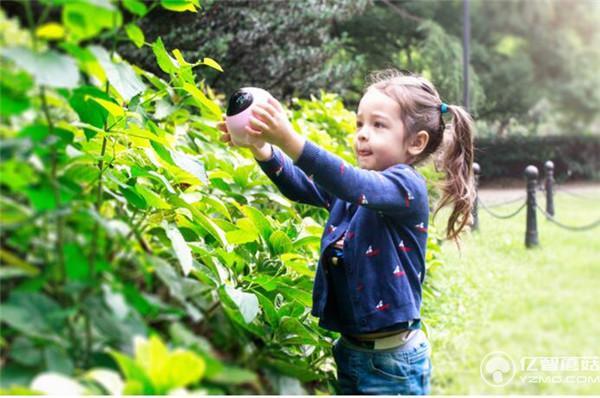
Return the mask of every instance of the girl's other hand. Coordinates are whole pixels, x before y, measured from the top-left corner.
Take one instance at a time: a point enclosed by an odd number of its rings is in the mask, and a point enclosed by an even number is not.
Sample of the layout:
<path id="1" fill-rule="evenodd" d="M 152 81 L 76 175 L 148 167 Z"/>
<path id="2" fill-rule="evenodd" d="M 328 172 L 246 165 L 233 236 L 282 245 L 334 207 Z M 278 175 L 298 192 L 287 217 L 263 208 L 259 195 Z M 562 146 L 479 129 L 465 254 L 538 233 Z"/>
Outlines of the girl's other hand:
<path id="1" fill-rule="evenodd" d="M 220 138 L 220 141 L 227 143 L 228 143 L 228 145 L 232 147 L 236 145 L 232 142 L 230 133 L 228 131 L 225 121 L 225 116 L 223 116 L 223 120 L 219 122 L 218 122 L 216 126 L 218 130 L 222 131 L 223 133 Z"/>
<path id="2" fill-rule="evenodd" d="M 223 121 L 217 122 L 216 128 L 224 133 L 220 138 L 220 141 L 227 143 L 231 147 L 242 147 L 255 148 L 260 149 L 266 144 L 264 140 L 255 137 L 251 137 L 250 143 L 247 145 L 238 145 L 234 144 L 231 138 L 231 134 L 228 131 L 227 126 L 225 120 L 225 116 L 223 116 Z"/>

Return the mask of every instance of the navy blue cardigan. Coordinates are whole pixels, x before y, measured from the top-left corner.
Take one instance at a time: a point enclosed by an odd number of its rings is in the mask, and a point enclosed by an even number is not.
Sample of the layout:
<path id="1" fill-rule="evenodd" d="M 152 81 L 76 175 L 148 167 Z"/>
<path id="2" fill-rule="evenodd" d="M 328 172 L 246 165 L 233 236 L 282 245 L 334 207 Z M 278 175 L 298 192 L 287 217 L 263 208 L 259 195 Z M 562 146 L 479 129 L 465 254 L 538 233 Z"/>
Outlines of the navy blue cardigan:
<path id="1" fill-rule="evenodd" d="M 272 158 L 263 162 L 256 159 L 260 167 L 286 197 L 293 201 L 326 208 L 330 212 L 321 240 L 320 258 L 317 267 L 313 289 L 313 304 L 311 314 L 320 318 L 319 325 L 327 329 L 350 334 L 367 333 L 402 322 L 420 319 L 421 287 L 425 277 L 425 260 L 429 211 L 426 180 L 410 165 L 400 163 L 381 171 L 366 170 L 353 166 L 307 139 L 301 154 L 295 162 L 278 148 L 273 146 Z M 325 249 L 341 238 L 344 233 L 344 277 L 332 283 L 344 284 L 346 297 L 340 297 L 338 302 L 346 303 L 343 313 L 350 314 L 341 319 L 325 309 L 330 288 L 323 256 Z M 350 206 L 357 209 L 349 212 Z"/>

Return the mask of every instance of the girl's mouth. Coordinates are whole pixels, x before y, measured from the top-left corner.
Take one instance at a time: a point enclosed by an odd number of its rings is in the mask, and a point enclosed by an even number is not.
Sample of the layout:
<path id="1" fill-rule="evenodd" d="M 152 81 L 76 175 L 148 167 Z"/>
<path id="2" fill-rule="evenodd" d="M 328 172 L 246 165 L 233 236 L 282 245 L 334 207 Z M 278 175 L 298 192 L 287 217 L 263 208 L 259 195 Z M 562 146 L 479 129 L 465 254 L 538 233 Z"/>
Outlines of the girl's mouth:
<path id="1" fill-rule="evenodd" d="M 369 156 L 373 153 L 369 151 L 358 151 L 358 156 L 360 157 L 364 157 Z"/>

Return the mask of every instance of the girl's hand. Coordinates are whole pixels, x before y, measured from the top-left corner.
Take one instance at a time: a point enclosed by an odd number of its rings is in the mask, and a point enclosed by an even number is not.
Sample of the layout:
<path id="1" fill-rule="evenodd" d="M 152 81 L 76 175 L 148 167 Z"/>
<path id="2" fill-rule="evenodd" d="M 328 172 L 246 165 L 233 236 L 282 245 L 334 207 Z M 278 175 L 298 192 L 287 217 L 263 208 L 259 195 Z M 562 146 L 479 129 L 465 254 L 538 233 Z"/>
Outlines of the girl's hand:
<path id="1" fill-rule="evenodd" d="M 258 138 L 278 146 L 283 146 L 292 137 L 296 134 L 281 104 L 275 98 L 270 97 L 267 104 L 256 104 L 252 106 L 252 115 L 250 119 L 250 125 L 245 128 L 250 136 Z"/>
<path id="2" fill-rule="evenodd" d="M 222 131 L 223 133 L 219 139 L 223 142 L 227 143 L 231 147 L 240 147 L 239 145 L 235 145 L 231 139 L 231 135 L 228 131 L 227 126 L 225 120 L 225 116 L 223 116 L 223 121 L 218 122 L 216 126 L 218 130 Z M 254 140 L 254 143 L 247 146 L 248 147 L 262 148 L 265 144 L 265 142 L 260 140 Z"/>
<path id="3" fill-rule="evenodd" d="M 223 121 L 218 122 L 216 126 L 218 130 L 222 131 L 223 133 L 219 139 L 223 142 L 228 143 L 229 146 L 235 146 L 231 140 L 231 136 L 227 129 L 227 127 L 225 121 L 225 116 L 223 116 Z"/>

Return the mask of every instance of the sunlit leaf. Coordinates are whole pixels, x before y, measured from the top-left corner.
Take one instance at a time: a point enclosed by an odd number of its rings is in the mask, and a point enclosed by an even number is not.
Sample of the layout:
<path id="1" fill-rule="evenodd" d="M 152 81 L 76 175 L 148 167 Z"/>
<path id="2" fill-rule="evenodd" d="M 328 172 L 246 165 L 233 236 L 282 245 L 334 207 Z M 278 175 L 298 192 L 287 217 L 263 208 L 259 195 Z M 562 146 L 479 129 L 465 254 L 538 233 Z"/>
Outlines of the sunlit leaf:
<path id="1" fill-rule="evenodd" d="M 125 115 L 125 111 L 122 107 L 118 105 L 113 102 L 98 98 L 88 95 L 84 97 L 87 101 L 91 100 L 97 103 L 101 106 L 112 115 L 116 117 L 120 117 Z"/>
<path id="2" fill-rule="evenodd" d="M 165 72 L 169 74 L 174 73 L 177 69 L 176 61 L 170 57 L 163 44 L 162 40 L 159 36 L 156 41 L 152 45 L 152 49 L 155 56 L 158 64 L 161 69 Z"/>
<path id="3" fill-rule="evenodd" d="M 224 72 L 222 68 L 214 59 L 207 57 L 205 57 L 202 62 L 202 64 L 206 65 L 220 71 L 220 72 Z"/>
<path id="4" fill-rule="evenodd" d="M 192 84 L 187 82 L 183 84 L 183 89 L 187 92 L 212 114 L 215 117 L 221 118 L 222 112 L 218 105 L 207 97 L 202 91 Z"/>
<path id="5" fill-rule="evenodd" d="M 199 7 L 199 3 L 198 0 L 161 0 L 161 6 L 166 9 L 173 11 L 180 12 L 186 11 L 197 12 L 196 7 Z"/>
<path id="6" fill-rule="evenodd" d="M 89 48 L 101 65 L 110 83 L 121 96 L 125 102 L 129 102 L 133 97 L 143 91 L 146 87 L 129 64 L 124 61 L 118 62 L 113 62 L 111 59 L 109 54 L 103 47 L 92 45 Z"/>
<path id="7" fill-rule="evenodd" d="M 176 151 L 170 151 L 171 157 L 176 165 L 194 176 L 203 183 L 206 184 L 208 183 L 208 179 L 204 167 L 203 163 L 197 160 L 186 154 Z"/>
<path id="8" fill-rule="evenodd" d="M 122 14 L 108 2 L 96 4 L 92 2 L 78 2 L 73 1 L 66 4 L 62 10 L 62 21 L 67 30 L 69 36 L 76 41 L 87 39 L 96 35 L 104 29 L 109 29 L 121 27 L 122 22 Z"/>
<path id="9" fill-rule="evenodd" d="M 129 11 L 139 16 L 143 16 L 147 14 L 148 10 L 147 6 L 142 1 L 136 0 L 123 0 L 123 6 Z"/>
<path id="10" fill-rule="evenodd" d="M 145 41 L 145 37 L 143 31 L 136 25 L 132 23 L 125 25 L 125 30 L 127 35 L 135 45 L 139 48 L 140 48 L 144 45 Z"/>
<path id="11" fill-rule="evenodd" d="M 2 56 L 9 59 L 32 75 L 38 84 L 53 87 L 73 88 L 79 83 L 79 72 L 76 64 L 72 57 L 59 53 L 54 50 L 50 50 L 40 53 L 36 53 L 29 49 L 21 47 L 6 48 L 2 50 Z"/>
<path id="12" fill-rule="evenodd" d="M 45 24 L 38 27 L 35 33 L 37 37 L 48 40 L 56 40 L 60 39 L 64 37 L 65 33 L 64 27 L 62 25 L 55 22 L 50 22 Z"/>
<path id="13" fill-rule="evenodd" d="M 187 276 L 193 268 L 192 257 L 191 251 L 181 233 L 177 227 L 171 224 L 164 222 L 163 227 L 167 235 L 171 242 L 173 250 L 174 250 L 177 257 L 182 268 L 184 275 Z"/>
<path id="14" fill-rule="evenodd" d="M 234 303 L 235 303 L 243 317 L 243 318 L 246 323 L 250 323 L 254 320 L 257 315 L 259 311 L 258 299 L 255 294 L 251 293 L 247 293 L 233 287 L 226 285 L 225 290 Z"/>

